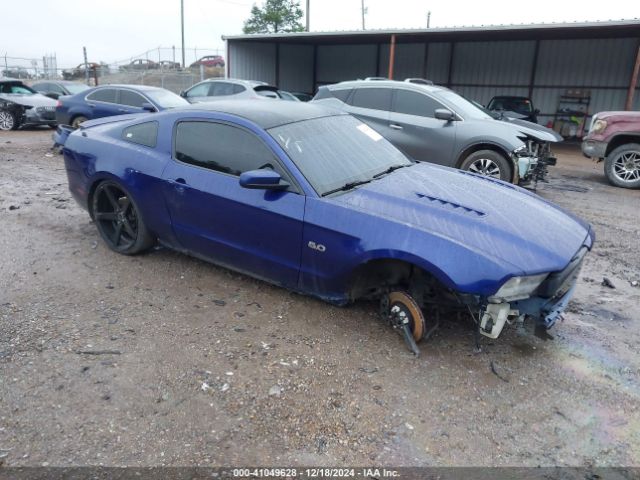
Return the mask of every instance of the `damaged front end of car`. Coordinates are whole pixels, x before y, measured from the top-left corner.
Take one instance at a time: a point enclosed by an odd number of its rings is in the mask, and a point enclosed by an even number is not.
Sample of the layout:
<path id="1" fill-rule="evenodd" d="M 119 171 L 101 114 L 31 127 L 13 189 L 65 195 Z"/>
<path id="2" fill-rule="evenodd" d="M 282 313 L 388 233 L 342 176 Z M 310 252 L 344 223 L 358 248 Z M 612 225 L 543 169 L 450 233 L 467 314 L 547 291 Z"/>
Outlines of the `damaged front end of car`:
<path id="1" fill-rule="evenodd" d="M 538 182 L 547 182 L 548 167 L 556 165 L 557 161 L 551 150 L 550 142 L 536 139 L 532 137 L 522 137 L 524 144 L 512 153 L 513 161 L 518 166 L 520 186 L 532 186 L 535 191 Z"/>
<path id="2" fill-rule="evenodd" d="M 493 339 L 498 337 L 506 324 L 523 323 L 527 318 L 534 321 L 536 335 L 547 339 L 546 331 L 552 327 L 561 316 L 573 294 L 579 273 L 590 245 L 584 245 L 562 271 L 542 274 L 516 277 L 510 279 L 493 295 L 482 300 L 479 311 L 478 326 L 479 333 Z"/>

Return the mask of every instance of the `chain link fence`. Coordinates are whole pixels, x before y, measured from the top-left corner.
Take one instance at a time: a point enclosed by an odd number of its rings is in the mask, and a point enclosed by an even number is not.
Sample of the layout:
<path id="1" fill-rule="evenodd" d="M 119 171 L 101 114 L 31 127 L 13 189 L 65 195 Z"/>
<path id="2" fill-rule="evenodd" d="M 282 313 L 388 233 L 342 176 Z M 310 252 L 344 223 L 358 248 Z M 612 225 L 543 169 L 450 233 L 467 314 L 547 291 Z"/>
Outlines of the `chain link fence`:
<path id="1" fill-rule="evenodd" d="M 155 86 L 164 88 L 173 92 L 178 93 L 207 78 L 215 78 L 224 77 L 224 68 L 220 67 L 214 67 L 212 68 L 202 68 L 186 69 L 182 71 L 162 70 L 152 70 L 137 72 L 110 72 L 98 76 L 98 84 L 129 84 Z"/>
<path id="2" fill-rule="evenodd" d="M 222 49 L 196 48 L 185 48 L 185 69 L 180 68 L 181 52 L 174 47 L 159 47 L 128 58 L 115 61 L 108 64 L 104 62 L 96 63 L 88 61 L 86 70 L 84 62 L 72 68 L 59 68 L 55 53 L 38 58 L 13 57 L 6 54 L 0 57 L 0 77 L 19 79 L 29 84 L 42 80 L 72 80 L 88 84 L 92 86 L 106 84 L 130 84 L 156 86 L 178 93 L 207 78 L 225 77 L 224 66 L 206 67 L 197 63 L 202 57 L 222 55 Z"/>

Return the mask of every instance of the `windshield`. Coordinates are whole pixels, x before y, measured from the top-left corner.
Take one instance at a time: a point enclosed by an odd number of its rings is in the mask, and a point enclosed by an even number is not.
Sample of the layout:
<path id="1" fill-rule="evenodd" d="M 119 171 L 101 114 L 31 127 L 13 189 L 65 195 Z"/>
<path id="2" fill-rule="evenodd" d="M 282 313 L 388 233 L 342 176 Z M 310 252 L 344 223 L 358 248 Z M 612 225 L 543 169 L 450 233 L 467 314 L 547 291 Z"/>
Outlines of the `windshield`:
<path id="1" fill-rule="evenodd" d="M 511 111 L 519 113 L 527 113 L 527 114 L 532 112 L 532 105 L 530 100 L 526 98 L 512 97 L 495 97 L 490 103 L 488 107 L 491 110 L 502 110 Z"/>
<path id="2" fill-rule="evenodd" d="M 323 195 L 346 186 L 351 183 L 370 181 L 391 167 L 412 165 L 411 161 L 374 130 L 350 115 L 341 115 L 320 118 L 293 123 L 270 129 L 269 134 L 279 143 L 319 195 Z"/>
<path id="3" fill-rule="evenodd" d="M 86 90 L 90 88 L 89 86 L 82 84 L 78 83 L 75 83 L 71 84 L 64 84 L 65 89 L 71 94 L 76 94 Z"/>
<path id="4" fill-rule="evenodd" d="M 185 106 L 190 104 L 185 99 L 179 96 L 172 92 L 165 90 L 149 90 L 144 92 L 144 93 L 160 107 L 166 109 L 175 108 Z"/>
<path id="5" fill-rule="evenodd" d="M 486 108 L 481 104 L 478 102 L 474 100 L 469 99 L 465 97 L 463 97 L 471 103 L 477 108 L 486 114 L 490 116 L 495 119 L 499 119 L 501 115 Z"/>
<path id="6" fill-rule="evenodd" d="M 445 90 L 441 90 L 437 92 L 437 96 L 445 102 L 457 113 L 465 119 L 491 119 L 492 117 L 488 115 L 473 104 L 453 91 Z"/>
<path id="7" fill-rule="evenodd" d="M 30 88 L 24 85 L 16 83 L 12 84 L 13 83 L 6 83 L 4 84 L 0 84 L 0 93 L 9 94 L 28 95 L 32 95 L 37 93 Z"/>

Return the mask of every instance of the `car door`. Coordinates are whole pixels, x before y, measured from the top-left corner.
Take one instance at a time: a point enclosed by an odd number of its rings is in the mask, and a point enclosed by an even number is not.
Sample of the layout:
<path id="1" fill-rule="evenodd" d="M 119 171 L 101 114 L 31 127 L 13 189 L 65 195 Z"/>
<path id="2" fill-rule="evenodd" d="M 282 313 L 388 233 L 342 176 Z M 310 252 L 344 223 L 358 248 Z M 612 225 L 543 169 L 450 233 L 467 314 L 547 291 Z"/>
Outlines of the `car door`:
<path id="1" fill-rule="evenodd" d="M 383 136 L 387 137 L 389 132 L 389 118 L 392 102 L 392 96 L 393 90 L 389 88 L 367 86 L 356 88 L 347 100 L 348 106 L 347 111 L 355 116 L 367 124 Z"/>
<path id="2" fill-rule="evenodd" d="M 300 262 L 305 196 L 294 186 L 285 191 L 250 189 L 240 187 L 239 176 L 242 172 L 266 166 L 277 171 L 290 183 L 290 178 L 271 149 L 253 132 L 233 124 L 211 121 L 183 120 L 177 122 L 174 131 L 173 155 L 163 173 L 165 198 L 176 237 L 184 249 L 234 269 L 292 288 L 297 285 Z"/>
<path id="3" fill-rule="evenodd" d="M 146 111 L 141 107 L 145 103 L 151 103 L 148 99 L 139 93 L 128 89 L 118 89 L 118 97 L 117 101 L 119 114 L 124 114 L 141 113 Z"/>
<path id="4" fill-rule="evenodd" d="M 100 88 L 92 92 L 85 97 L 85 100 L 89 109 L 89 113 L 88 118 L 90 119 L 123 114 L 119 111 L 120 107 L 117 103 L 117 90 L 114 88 Z"/>
<path id="5" fill-rule="evenodd" d="M 452 166 L 456 134 L 456 122 L 449 122 L 435 118 L 435 109 L 447 108 L 426 93 L 405 89 L 395 89 L 393 101 L 393 107 L 389 117 L 389 129 L 386 138 L 410 158 L 419 161 L 425 161 L 443 165 Z"/>

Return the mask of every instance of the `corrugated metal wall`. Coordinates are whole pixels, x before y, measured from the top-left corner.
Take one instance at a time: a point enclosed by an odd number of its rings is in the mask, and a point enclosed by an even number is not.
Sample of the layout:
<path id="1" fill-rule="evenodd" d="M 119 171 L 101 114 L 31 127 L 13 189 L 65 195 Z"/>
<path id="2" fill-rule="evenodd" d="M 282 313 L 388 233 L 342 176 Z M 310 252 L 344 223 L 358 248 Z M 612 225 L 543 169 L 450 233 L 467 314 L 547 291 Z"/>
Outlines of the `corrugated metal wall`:
<path id="1" fill-rule="evenodd" d="M 276 48 L 275 43 L 256 43 L 230 42 L 228 48 L 229 76 L 235 78 L 264 81 L 271 84 L 275 84 L 276 80 Z"/>
<path id="2" fill-rule="evenodd" d="M 486 105 L 494 95 L 515 95 L 528 96 L 536 49 L 536 40 L 523 41 L 396 43 L 394 78 L 425 77 L 439 84 L 447 85 L 469 98 Z M 559 98 L 567 89 L 589 88 L 592 97 L 590 112 L 623 109 L 639 38 L 634 38 L 609 39 L 541 40 L 538 46 L 537 64 L 533 78 L 532 101 L 543 114 L 542 122 L 546 122 L 556 110 Z M 386 76 L 388 71 L 389 44 L 337 45 L 318 45 L 317 52 L 315 86 L 313 82 L 314 61 L 312 45 L 280 45 L 278 80 L 283 89 L 312 92 L 320 85 L 371 76 Z M 231 76 L 275 82 L 276 46 L 272 43 L 230 42 Z M 634 107 L 640 110 L 640 91 L 635 96 Z"/>
<path id="3" fill-rule="evenodd" d="M 377 45 L 326 45 L 318 46 L 317 59 L 317 83 L 322 84 L 333 83 L 348 79 L 352 79 L 363 78 L 376 75 L 377 55 Z"/>
<path id="4" fill-rule="evenodd" d="M 313 46 L 309 45 L 294 45 L 282 44 L 279 48 L 279 87 L 285 90 L 296 92 L 309 92 L 313 91 Z"/>

